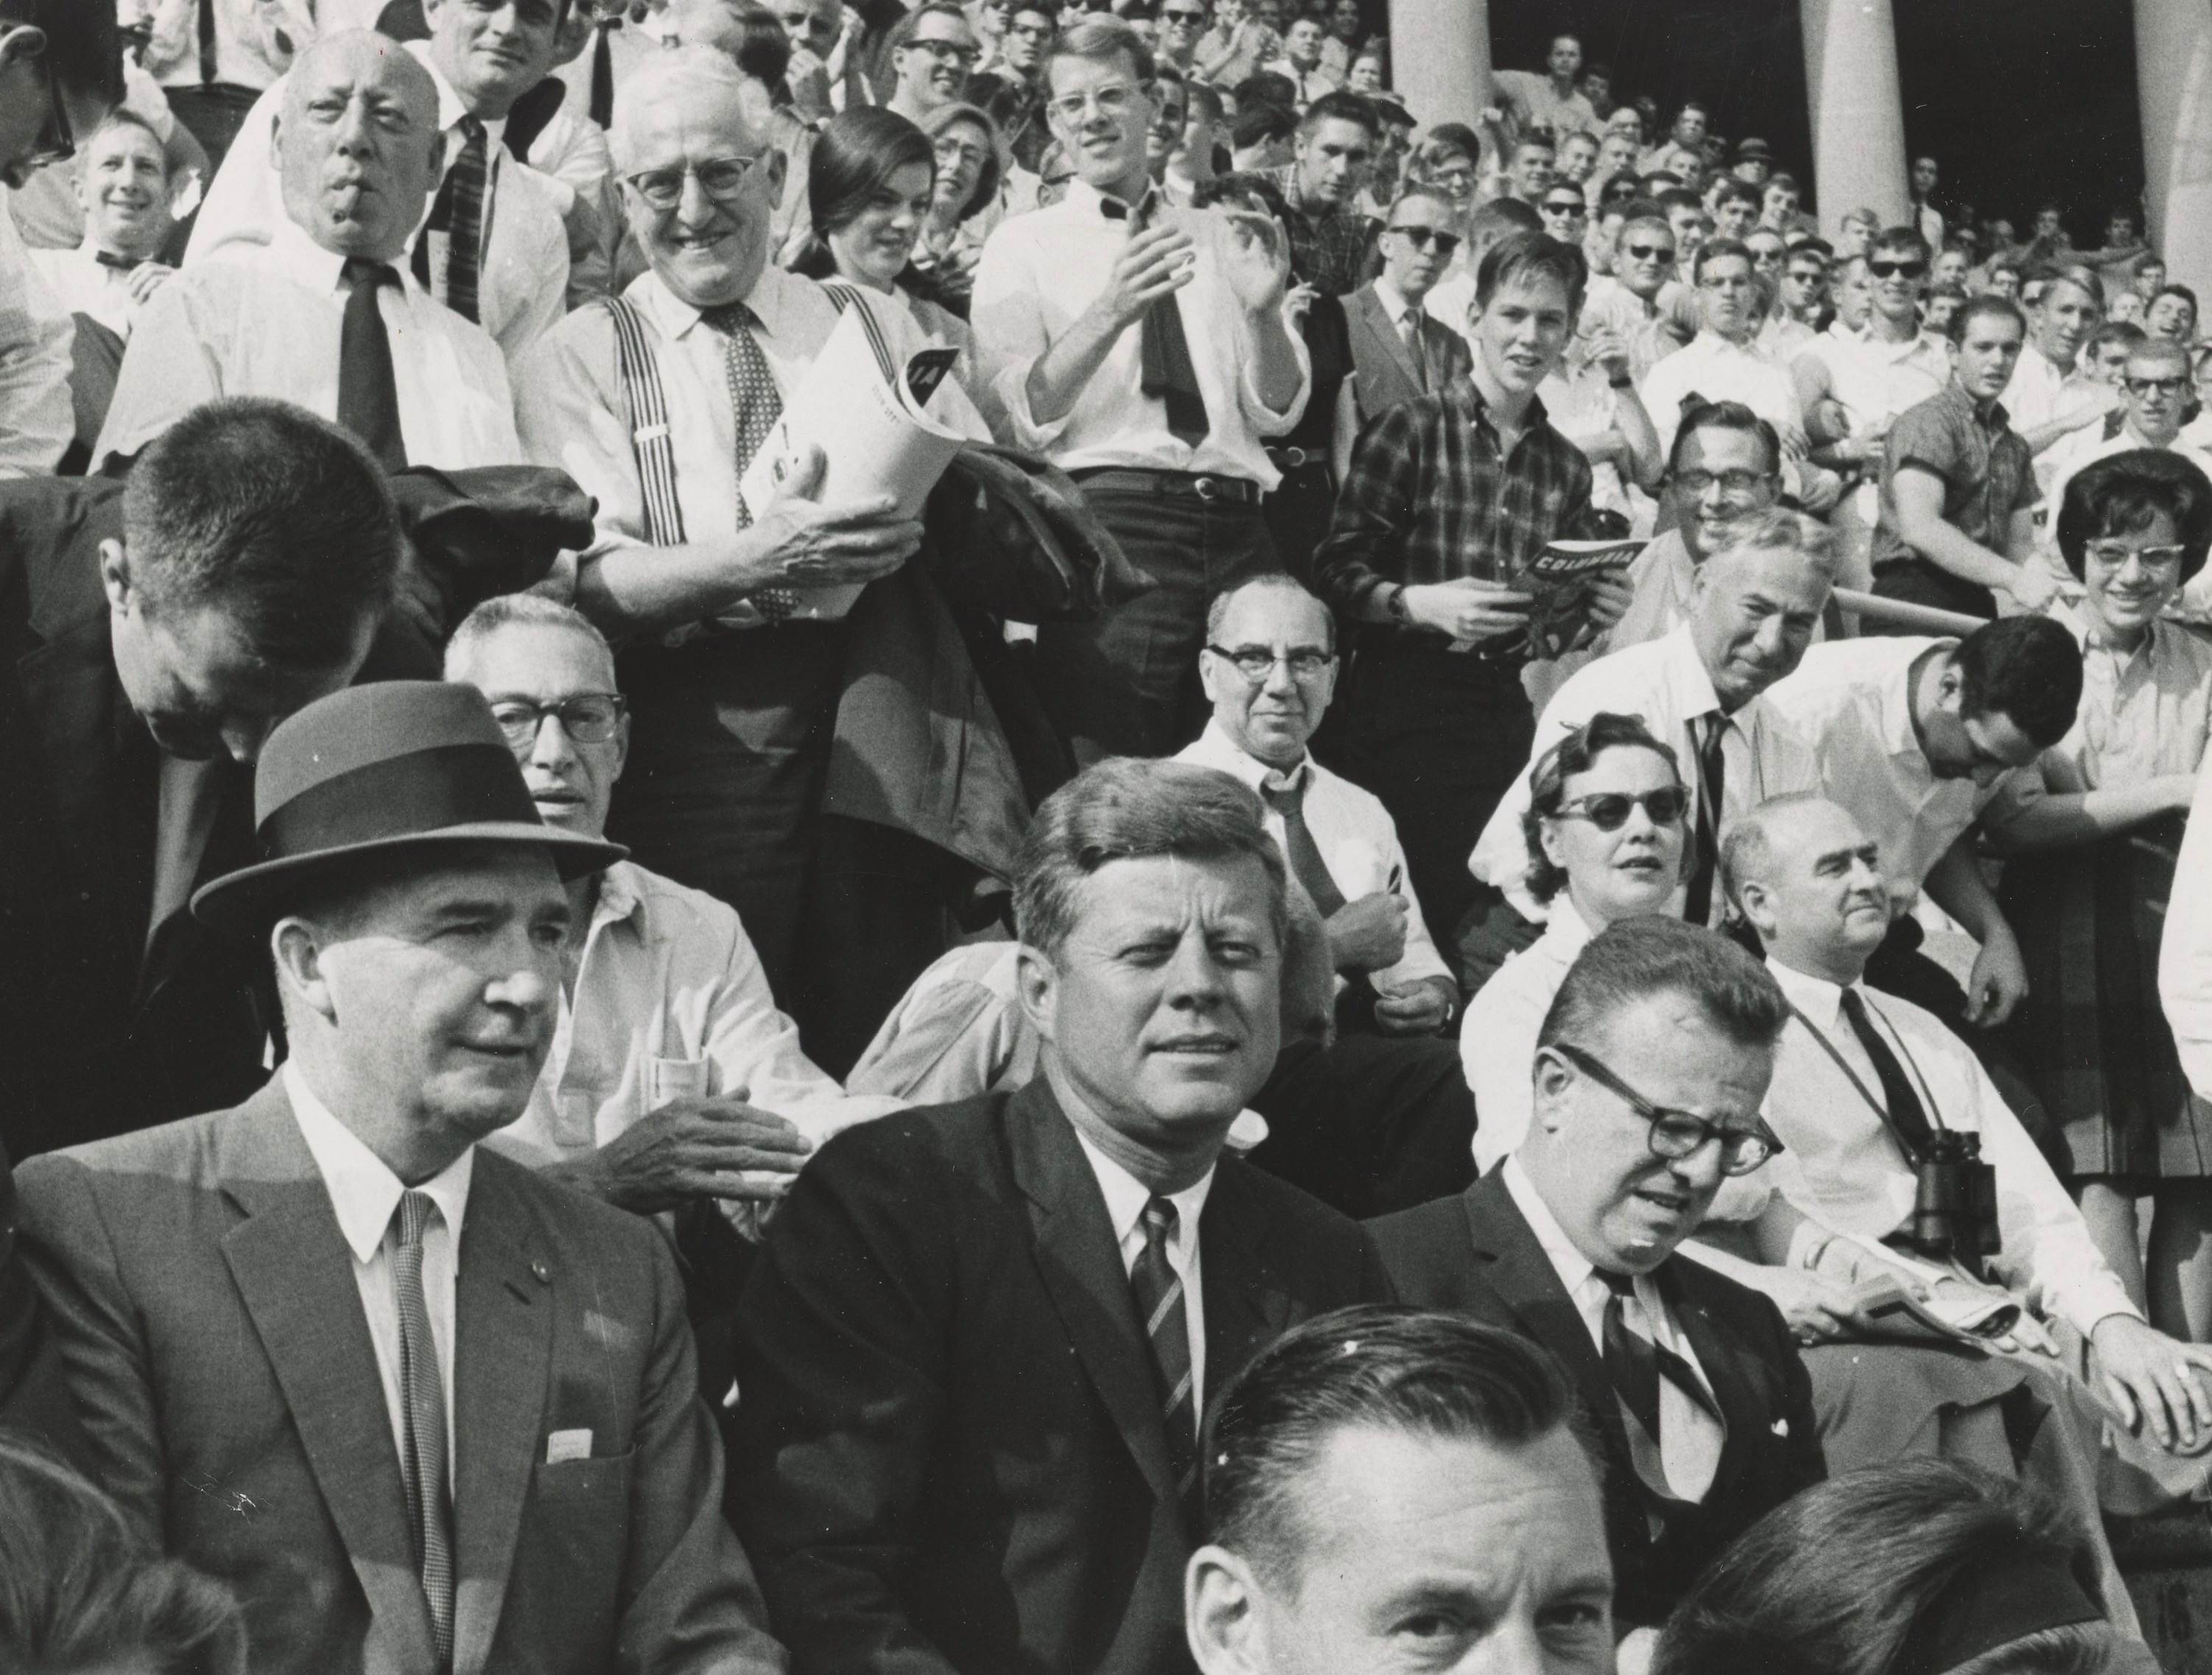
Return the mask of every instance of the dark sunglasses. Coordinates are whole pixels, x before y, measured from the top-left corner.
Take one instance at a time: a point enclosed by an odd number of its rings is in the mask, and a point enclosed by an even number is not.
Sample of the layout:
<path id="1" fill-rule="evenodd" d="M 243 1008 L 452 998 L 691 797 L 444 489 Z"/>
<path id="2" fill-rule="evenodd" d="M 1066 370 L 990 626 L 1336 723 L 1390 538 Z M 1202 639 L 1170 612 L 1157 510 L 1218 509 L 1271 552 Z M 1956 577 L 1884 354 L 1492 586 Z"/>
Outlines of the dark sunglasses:
<path id="1" fill-rule="evenodd" d="M 1587 214 L 1587 206 L 1582 199 L 1575 198 L 1544 202 L 1540 207 L 1545 214 L 1580 215 Z"/>
<path id="2" fill-rule="evenodd" d="M 1596 793 L 1561 806 L 1556 817 L 1587 820 L 1598 831 L 1609 834 L 1623 828 L 1633 808 L 1641 806 L 1654 826 L 1672 826 L 1682 819 L 1689 806 L 1689 792 L 1680 786 L 1656 789 L 1641 794 Z"/>
<path id="3" fill-rule="evenodd" d="M 1461 235 L 1445 230 L 1420 226 L 1395 226 L 1388 229 L 1404 237 L 1418 250 L 1425 251 L 1433 245 L 1440 254 L 1449 257 L 1462 243 Z"/>
<path id="4" fill-rule="evenodd" d="M 1658 259 L 1670 261 L 1675 259 L 1676 251 L 1673 246 L 1657 246 L 1638 244 L 1632 244 L 1626 246 L 1626 252 L 1631 258 L 1640 260 Z"/>
<path id="5" fill-rule="evenodd" d="M 1868 264 L 1869 272 L 1876 278 L 1887 278 L 1900 276 L 1910 278 L 1919 278 L 1926 273 L 1928 264 L 1917 260 L 1890 261 L 1872 258 Z"/>

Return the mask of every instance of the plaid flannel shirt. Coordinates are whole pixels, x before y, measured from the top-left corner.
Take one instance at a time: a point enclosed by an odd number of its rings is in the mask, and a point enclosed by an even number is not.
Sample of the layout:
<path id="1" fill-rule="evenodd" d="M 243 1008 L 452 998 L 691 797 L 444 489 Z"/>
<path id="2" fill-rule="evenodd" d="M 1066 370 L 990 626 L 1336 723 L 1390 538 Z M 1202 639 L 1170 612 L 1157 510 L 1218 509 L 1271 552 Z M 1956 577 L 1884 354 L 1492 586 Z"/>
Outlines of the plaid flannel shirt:
<path id="1" fill-rule="evenodd" d="M 1469 383 L 1393 406 L 1366 428 L 1357 442 L 1330 531 L 1313 561 L 1317 585 L 1328 602 L 1357 619 L 1369 594 L 1382 584 L 1420 585 L 1466 578 L 1510 583 L 1552 541 L 1581 535 L 1590 508 L 1591 470 L 1582 452 L 1548 423 L 1541 401 L 1531 400 L 1525 428 L 1510 458 L 1503 458 L 1481 395 Z"/>
<path id="2" fill-rule="evenodd" d="M 1352 204 L 1326 204 L 1310 209 L 1303 204 L 1297 181 L 1297 165 L 1293 163 L 1267 172 L 1283 194 L 1290 213 L 1287 222 L 1292 274 L 1326 294 L 1342 297 L 1360 288 L 1379 268 L 1376 246 L 1380 225 Z"/>

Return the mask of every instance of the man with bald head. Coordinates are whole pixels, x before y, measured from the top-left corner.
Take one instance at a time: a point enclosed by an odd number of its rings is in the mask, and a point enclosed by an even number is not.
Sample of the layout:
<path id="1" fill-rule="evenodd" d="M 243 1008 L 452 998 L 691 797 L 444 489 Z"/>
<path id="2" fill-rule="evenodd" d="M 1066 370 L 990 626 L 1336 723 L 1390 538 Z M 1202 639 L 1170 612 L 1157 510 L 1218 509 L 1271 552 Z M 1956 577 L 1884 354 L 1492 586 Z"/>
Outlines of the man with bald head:
<path id="1" fill-rule="evenodd" d="M 235 245 L 170 281 L 146 306 L 126 352 L 94 458 L 131 458 L 191 408 L 222 396 L 252 395 L 284 398 L 353 431 L 389 470 L 419 464 L 449 469 L 518 463 L 521 458 L 503 360 L 489 335 L 426 293 L 404 260 L 439 162 L 438 90 L 422 64 L 371 31 L 331 34 L 301 54 L 282 87 L 283 105 L 270 140 L 279 167 L 284 217 L 265 245 Z"/>
<path id="2" fill-rule="evenodd" d="M 508 133 L 509 112 L 553 70 L 568 0 L 422 0 L 426 36 L 398 46 L 388 37 L 377 38 L 387 58 L 403 51 L 428 73 L 432 90 L 429 215 L 410 220 L 401 246 L 410 270 L 424 289 L 489 332 L 511 361 L 560 318 L 567 304 L 571 240 L 564 220 L 592 222 L 591 204 L 605 193 L 605 153 L 591 123 L 562 112 L 525 146 L 521 132 Z M 188 268 L 234 245 L 266 244 L 276 236 L 290 209 L 272 134 L 281 124 L 304 52 L 289 74 L 270 88 L 249 112 L 200 209 L 185 258 Z"/>
<path id="3" fill-rule="evenodd" d="M 617 93 L 612 137 L 629 230 L 650 266 L 617 300 L 572 313 L 518 367 L 519 411 L 530 457 L 567 470 L 598 502 L 596 538 L 580 556 L 574 602 L 617 645 L 634 719 L 629 769 L 615 795 L 611 823 L 646 865 L 736 907 L 778 996 L 787 996 L 843 655 L 845 610 L 856 588 L 894 571 L 919 544 L 920 525 L 896 517 L 887 499 L 827 508 L 795 492 L 747 501 L 738 485 L 840 316 L 829 291 L 769 262 L 773 212 L 788 186 L 783 157 L 749 122 L 747 81 L 723 53 L 686 46 L 640 66 Z M 848 306 L 870 308 L 897 360 L 924 345 L 909 314 L 854 299 Z M 947 379 L 929 410 L 970 435 L 988 434 L 957 384 Z M 632 434 L 647 378 L 668 422 L 660 438 Z"/>

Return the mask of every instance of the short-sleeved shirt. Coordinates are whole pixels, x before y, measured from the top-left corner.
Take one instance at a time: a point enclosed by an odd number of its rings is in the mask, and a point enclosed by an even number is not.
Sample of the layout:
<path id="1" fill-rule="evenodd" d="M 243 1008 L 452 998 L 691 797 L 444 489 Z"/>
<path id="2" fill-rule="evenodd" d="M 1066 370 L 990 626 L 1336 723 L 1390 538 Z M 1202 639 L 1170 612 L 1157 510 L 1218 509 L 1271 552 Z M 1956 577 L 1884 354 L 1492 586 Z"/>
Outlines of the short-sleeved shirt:
<path id="1" fill-rule="evenodd" d="M 1936 396 L 1898 416 L 1888 435 L 1881 471 L 1879 519 L 1869 557 L 1875 566 L 1918 556 L 1899 534 L 1894 483 L 1899 470 L 1910 467 L 1934 474 L 1943 482 L 1942 519 L 1972 540 L 2002 554 L 2008 525 L 2014 513 L 2033 507 L 2040 497 L 2027 442 L 2011 429 L 2003 404 L 1993 402 L 1985 417 L 1977 415 L 1972 398 L 1954 381 Z"/>

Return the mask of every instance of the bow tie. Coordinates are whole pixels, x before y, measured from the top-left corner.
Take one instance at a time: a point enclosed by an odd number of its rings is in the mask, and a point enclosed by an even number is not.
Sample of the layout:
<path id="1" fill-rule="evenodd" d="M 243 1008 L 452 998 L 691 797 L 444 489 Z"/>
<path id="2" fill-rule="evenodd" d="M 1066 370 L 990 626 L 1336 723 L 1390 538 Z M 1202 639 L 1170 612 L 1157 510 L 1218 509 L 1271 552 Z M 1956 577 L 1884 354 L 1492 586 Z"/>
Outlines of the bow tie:
<path id="1" fill-rule="evenodd" d="M 146 258 L 136 258 L 102 250 L 94 250 L 93 258 L 99 265 L 128 274 L 142 264 Z"/>
<path id="2" fill-rule="evenodd" d="M 1134 218 L 1140 222 L 1146 219 L 1152 209 L 1155 197 L 1154 190 L 1148 188 L 1145 196 L 1134 208 L 1115 197 L 1101 195 L 1099 202 L 1101 214 L 1107 219 L 1116 221 Z"/>

